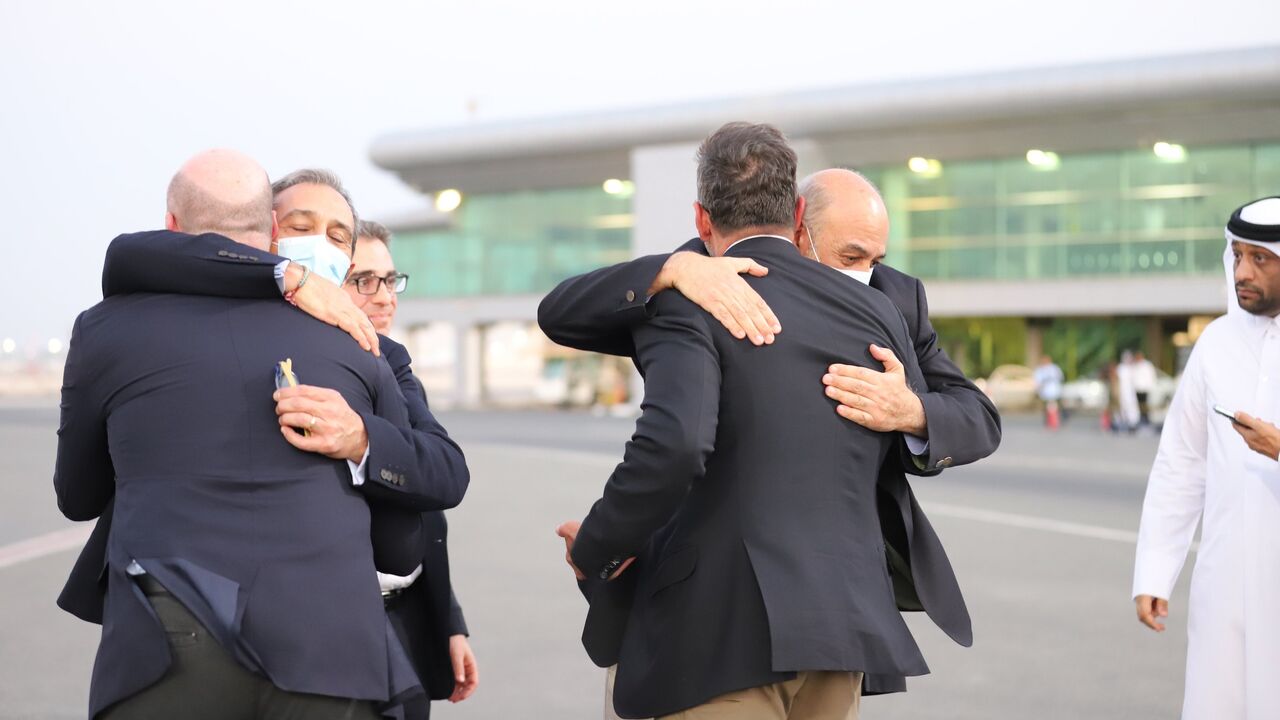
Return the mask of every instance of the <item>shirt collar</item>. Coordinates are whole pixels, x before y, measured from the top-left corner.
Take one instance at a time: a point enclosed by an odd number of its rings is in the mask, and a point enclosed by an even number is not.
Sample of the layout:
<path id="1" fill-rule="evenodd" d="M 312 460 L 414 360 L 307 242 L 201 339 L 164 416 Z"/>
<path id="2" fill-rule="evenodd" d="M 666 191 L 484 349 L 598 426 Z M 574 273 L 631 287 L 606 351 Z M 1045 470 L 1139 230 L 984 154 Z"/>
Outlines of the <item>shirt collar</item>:
<path id="1" fill-rule="evenodd" d="M 734 242 L 726 249 L 726 253 L 739 243 L 750 239 L 763 237 L 774 238 L 781 240 L 789 244 L 793 244 L 792 240 L 783 236 L 767 234 L 761 235 L 754 235 L 746 237 Z"/>
<path id="2" fill-rule="evenodd" d="M 1253 340 L 1257 341 L 1261 341 L 1268 329 L 1274 329 L 1280 331 L 1280 316 L 1273 318 L 1249 313 L 1245 313 L 1246 325 Z"/>

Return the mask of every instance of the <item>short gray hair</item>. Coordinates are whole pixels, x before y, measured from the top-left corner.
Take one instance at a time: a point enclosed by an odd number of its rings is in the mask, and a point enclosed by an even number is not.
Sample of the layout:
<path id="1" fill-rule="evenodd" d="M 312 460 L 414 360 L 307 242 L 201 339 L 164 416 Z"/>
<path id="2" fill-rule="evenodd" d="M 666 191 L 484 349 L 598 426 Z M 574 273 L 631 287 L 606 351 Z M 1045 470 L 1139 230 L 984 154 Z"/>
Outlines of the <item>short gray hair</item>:
<path id="1" fill-rule="evenodd" d="M 247 202 L 240 204 L 229 203 L 213 195 L 180 172 L 173 177 L 168 187 L 166 199 L 167 210 L 181 222 L 184 231 L 193 234 L 212 232 L 235 238 L 245 233 L 269 235 L 271 231 L 272 195 L 267 191 L 266 178 L 262 179 L 262 191 Z"/>
<path id="2" fill-rule="evenodd" d="M 790 226 L 795 222 L 797 157 L 781 132 L 772 125 L 732 122 L 723 126 L 705 140 L 698 149 L 698 202 L 707 211 L 714 226 L 721 231 L 730 232 L 751 227 Z"/>
<path id="3" fill-rule="evenodd" d="M 360 227 L 360 219 L 350 195 L 337 174 L 330 170 L 325 169 L 305 168 L 290 173 L 272 183 L 271 188 L 273 200 L 286 190 L 298 185 L 309 184 L 320 185 L 328 187 L 340 194 L 347 203 L 352 213 L 356 228 Z"/>
<path id="4" fill-rule="evenodd" d="M 385 226 L 380 223 L 369 220 L 362 220 L 358 222 L 356 237 L 369 238 L 380 241 L 389 248 L 393 236 L 390 230 Z"/>

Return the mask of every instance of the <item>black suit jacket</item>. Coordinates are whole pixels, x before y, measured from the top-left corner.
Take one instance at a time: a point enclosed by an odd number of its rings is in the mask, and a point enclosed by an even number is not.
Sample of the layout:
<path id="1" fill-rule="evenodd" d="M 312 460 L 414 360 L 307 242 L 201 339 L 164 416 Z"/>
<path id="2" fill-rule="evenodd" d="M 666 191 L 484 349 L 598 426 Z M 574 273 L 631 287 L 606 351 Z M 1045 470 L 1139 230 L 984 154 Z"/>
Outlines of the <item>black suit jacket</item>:
<path id="1" fill-rule="evenodd" d="M 171 661 L 164 630 L 125 569 L 134 561 L 170 591 L 240 663 L 285 690 L 378 701 L 408 694 L 419 684 L 387 621 L 373 569 L 406 574 L 418 563 L 423 498 L 409 499 L 399 480 L 353 486 L 346 463 L 293 449 L 279 433 L 272 398 L 275 362 L 290 357 L 301 380 L 338 390 L 355 411 L 396 428 L 408 428 L 407 411 L 390 367 L 352 343 L 344 333 L 312 320 L 283 303 L 151 294 L 110 297 L 77 318 L 66 364 L 54 483 L 61 511 L 72 520 L 94 519 L 110 505 L 113 520 L 106 541 L 103 630 L 90 691 L 91 716 L 159 680 Z M 407 478 L 414 469 L 396 470 Z"/>
<path id="2" fill-rule="evenodd" d="M 643 411 L 623 459 L 581 527 L 572 554 L 576 565 L 595 581 L 583 641 L 596 664 L 618 663 L 614 708 L 623 717 L 659 716 L 690 708 L 724 692 L 776 682 L 804 670 L 859 671 L 913 676 L 928 670 L 895 605 L 876 508 L 877 470 L 888 455 L 903 450 L 899 435 L 873 432 L 842 419 L 816 384 L 826 366 L 838 359 L 873 368 L 869 344 L 891 348 L 903 359 L 910 384 L 923 386 L 904 319 L 885 296 L 801 256 L 787 240 L 758 236 L 734 245 L 728 255 L 753 258 L 770 268 L 768 277 L 747 279 L 779 316 L 787 330 L 772 345 L 759 348 L 737 341 L 710 316 L 677 293 L 663 293 L 651 301 L 652 318 L 633 327 L 636 357 L 646 382 Z M 603 582 L 625 557 L 639 557 L 622 581 Z"/>
<path id="3" fill-rule="evenodd" d="M 966 378 L 938 346 L 936 333 L 930 324 L 924 285 L 917 279 L 882 264 L 873 272 L 871 286 L 885 294 L 903 314 L 926 386 L 917 390 L 928 418 L 930 436 L 928 464 L 964 465 L 993 453 L 1001 438 L 1000 418 L 992 402 Z M 940 541 L 916 499 L 904 474 L 920 474 L 913 461 L 904 463 L 900 453 L 892 453 L 881 468 L 878 487 L 878 504 L 889 566 L 900 610 L 924 611 L 955 641 L 968 647 L 972 642 L 972 629 L 964 599 Z M 652 312 L 645 295 L 670 254 L 647 256 L 566 280 L 545 297 L 539 307 L 539 324 L 553 341 L 580 349 L 616 355 L 635 356 L 631 327 L 648 319 Z M 905 678 L 867 674 L 863 691 L 872 694 L 905 690 Z M 677 249 L 707 254 L 704 244 L 696 238 Z"/>
<path id="4" fill-rule="evenodd" d="M 195 235 L 162 231 L 121 235 L 112 241 L 105 256 L 102 282 L 104 297 L 145 292 L 282 301 L 273 270 L 285 258 L 256 250 L 214 233 Z M 391 477 L 405 476 L 405 496 L 421 496 L 424 501 L 413 503 L 423 511 L 452 508 L 461 502 L 470 480 L 463 454 L 428 410 L 420 428 L 395 428 L 375 416 L 363 417 L 369 438 L 369 479 L 383 481 L 385 469 Z"/>
<path id="5" fill-rule="evenodd" d="M 428 627 L 427 637 L 399 637 L 430 699 L 443 699 L 451 696 L 455 683 L 449 651 L 449 640 L 452 635 L 469 635 L 463 612 L 452 589 L 447 541 L 448 526 L 445 513 L 437 511 L 422 514 L 422 544 L 419 550 L 423 571 L 419 578 L 404 591 L 406 597 L 395 603 L 388 612 L 393 615 L 411 616 L 394 627 Z M 382 353 L 394 372 L 407 405 L 410 425 L 417 431 L 438 425 L 430 411 L 425 391 L 411 370 L 411 359 L 406 348 L 380 335 Z"/>
<path id="6" fill-rule="evenodd" d="M 217 234 L 144 233 L 118 236 L 109 246 L 102 283 L 106 296 L 142 292 L 160 292 L 281 301 L 272 270 L 284 258 L 255 251 Z M 410 598 L 396 604 L 396 612 L 422 614 L 431 630 L 430 639 L 400 638 L 432 699 L 443 699 L 452 692 L 454 681 L 448 653 L 449 636 L 469 633 L 462 610 L 451 587 L 447 546 L 447 522 L 442 511 L 429 511 L 422 514 L 421 543 L 414 552 L 424 569 L 421 577 L 405 592 Z M 451 493 L 456 488 L 465 491 L 470 475 L 462 451 L 430 411 L 423 387 L 411 370 L 412 358 L 405 347 L 384 336 L 379 336 L 381 353 L 393 372 L 407 406 L 411 433 L 405 436 L 412 442 L 419 476 Z M 102 601 L 106 591 L 105 554 L 111 512 L 103 514 L 80 555 L 57 601 L 60 607 L 88 622 L 102 623 Z M 403 442 L 386 434 L 386 426 L 375 422 L 370 433 L 370 463 L 367 470 L 380 478 L 383 467 L 379 462 L 385 449 Z"/>

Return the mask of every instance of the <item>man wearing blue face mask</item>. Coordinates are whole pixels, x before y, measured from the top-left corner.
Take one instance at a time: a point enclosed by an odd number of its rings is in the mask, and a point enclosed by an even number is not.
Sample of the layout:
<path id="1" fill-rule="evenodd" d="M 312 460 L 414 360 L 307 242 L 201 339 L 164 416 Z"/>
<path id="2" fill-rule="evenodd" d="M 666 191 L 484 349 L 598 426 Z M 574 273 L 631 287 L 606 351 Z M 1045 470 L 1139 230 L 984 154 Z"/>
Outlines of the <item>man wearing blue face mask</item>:
<path id="1" fill-rule="evenodd" d="M 833 365 L 822 379 L 828 395 L 840 403 L 836 410 L 846 419 L 877 431 L 901 431 L 916 438 L 910 441 L 917 468 L 904 467 L 893 454 L 881 469 L 877 486 L 880 516 L 893 586 L 901 610 L 923 610 L 952 638 L 966 647 L 972 640 L 970 621 L 964 601 L 943 547 L 916 500 L 904 473 L 971 463 L 995 452 L 1001 437 L 1000 418 L 994 406 L 944 354 L 929 320 L 927 300 L 921 281 L 883 264 L 889 236 L 889 218 L 882 198 L 871 183 L 854 171 L 831 168 L 806 177 L 798 185 L 807 207 L 793 239 L 801 253 L 887 295 L 906 318 L 918 362 L 927 386 L 917 393 L 906 385 L 901 362 L 887 349 L 872 347 L 871 354 L 886 366 L 885 372 L 844 364 Z M 769 271 L 749 258 L 709 257 L 701 240 L 694 238 L 672 254 L 648 256 L 566 280 L 544 298 L 539 308 L 539 324 L 552 340 L 562 345 L 608 354 L 634 356 L 631 329 L 649 319 L 648 301 L 662 291 L 676 290 L 714 316 L 736 336 L 762 346 L 783 329 L 757 293 L 742 279 L 741 274 L 763 275 Z M 865 677 L 865 695 L 905 690 L 904 678 L 870 674 Z"/>
<path id="2" fill-rule="evenodd" d="M 272 184 L 272 206 L 279 228 L 270 248 L 281 255 L 247 251 L 244 246 L 218 234 L 184 235 L 177 226 L 162 244 L 146 236 L 120 236 L 108 249 L 103 281 L 105 295 L 150 292 L 283 301 L 281 295 L 330 324 L 342 316 L 343 302 L 367 324 L 368 320 L 340 288 L 351 267 L 357 217 L 349 197 L 337 176 L 325 170 L 300 170 Z M 354 411 L 342 396 L 330 389 L 303 385 L 278 391 L 276 413 L 285 440 L 302 451 L 349 459 L 354 484 L 389 485 L 427 495 L 434 507 L 452 507 L 460 501 L 470 480 L 462 452 L 430 412 L 411 368 L 407 350 L 383 336 L 374 335 L 374 350 L 380 348 L 399 385 L 409 420 L 409 428 L 397 427 Z M 110 511 L 96 527 L 58 601 L 60 606 L 84 620 L 101 623 L 103 611 L 99 569 L 110 528 Z M 447 697 L 453 688 L 427 687 L 423 686 L 432 697 Z M 405 568 L 406 574 L 421 574 L 421 565 Z M 305 366 L 306 358 L 294 357 L 295 367 Z M 309 379 L 304 371 L 300 372 L 303 384 Z"/>
<path id="3" fill-rule="evenodd" d="M 281 230 L 273 251 L 282 257 L 307 267 L 314 274 L 342 287 L 352 263 L 356 239 L 356 214 L 345 189 L 334 174 L 324 170 L 304 169 L 289 174 L 273 183 L 273 206 Z M 288 263 L 277 264 L 277 278 L 283 282 Z"/>

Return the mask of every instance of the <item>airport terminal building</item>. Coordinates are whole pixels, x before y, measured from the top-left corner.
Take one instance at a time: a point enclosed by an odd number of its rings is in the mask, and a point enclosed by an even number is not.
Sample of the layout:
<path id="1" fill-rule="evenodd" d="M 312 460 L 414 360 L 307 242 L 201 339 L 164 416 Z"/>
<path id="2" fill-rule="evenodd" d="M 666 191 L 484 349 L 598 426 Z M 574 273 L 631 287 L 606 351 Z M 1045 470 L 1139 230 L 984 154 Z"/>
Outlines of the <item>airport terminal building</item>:
<path id="1" fill-rule="evenodd" d="M 1175 372 L 1206 323 L 1225 309 L 1222 227 L 1233 209 L 1254 198 L 1280 193 L 1280 51 L 1278 47 L 821 90 L 566 117 L 415 131 L 381 136 L 372 145 L 373 160 L 428 197 L 437 209 L 393 220 L 395 261 L 412 279 L 401 301 L 399 324 L 435 397 L 462 403 L 615 399 L 627 385 L 627 366 L 556 349 L 536 330 L 535 315 L 540 296 L 567 276 L 641 255 L 669 251 L 694 235 L 695 151 L 700 140 L 726 121 L 773 122 L 787 134 L 799 154 L 801 174 L 836 166 L 859 169 L 880 187 L 893 221 L 887 262 L 926 281 L 933 320 L 947 351 L 974 378 L 1001 364 L 1028 364 L 1047 351 L 1071 377 L 1092 373 L 1125 348 L 1141 348 L 1167 372 Z"/>

